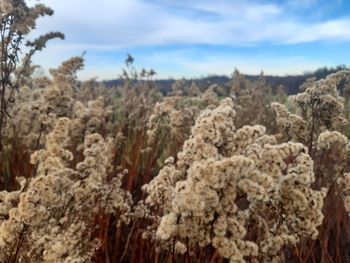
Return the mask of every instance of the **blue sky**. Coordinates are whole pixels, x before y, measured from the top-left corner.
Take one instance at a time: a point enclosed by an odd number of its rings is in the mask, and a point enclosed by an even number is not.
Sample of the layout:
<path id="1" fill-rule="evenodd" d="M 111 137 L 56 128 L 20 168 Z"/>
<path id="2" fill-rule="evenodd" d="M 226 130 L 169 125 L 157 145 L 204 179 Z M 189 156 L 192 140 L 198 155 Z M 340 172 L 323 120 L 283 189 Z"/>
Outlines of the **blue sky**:
<path id="1" fill-rule="evenodd" d="M 48 44 L 48 48 L 35 56 L 34 61 L 46 68 L 58 66 L 62 61 L 72 56 L 81 54 L 86 51 L 86 68 L 78 74 L 81 79 L 96 77 L 101 80 L 117 78 L 120 73 L 127 52 L 135 56 L 135 67 L 153 68 L 158 74 L 158 78 L 175 77 L 198 77 L 210 74 L 231 74 L 235 67 L 245 73 L 254 74 L 264 70 L 265 74 L 281 75 L 302 73 L 323 66 L 350 65 L 350 1 L 344 0 L 134 0 L 44 0 L 41 1 L 55 10 L 54 16 L 40 19 L 37 29 L 33 36 L 50 31 L 62 31 L 67 36 L 64 41 L 53 41 Z"/>

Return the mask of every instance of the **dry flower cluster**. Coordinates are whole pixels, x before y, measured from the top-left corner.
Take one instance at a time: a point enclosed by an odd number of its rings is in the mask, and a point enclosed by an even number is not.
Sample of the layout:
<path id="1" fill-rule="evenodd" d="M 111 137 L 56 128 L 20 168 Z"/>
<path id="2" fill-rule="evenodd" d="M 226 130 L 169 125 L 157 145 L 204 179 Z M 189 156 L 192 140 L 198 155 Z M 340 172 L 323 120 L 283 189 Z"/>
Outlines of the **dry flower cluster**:
<path id="1" fill-rule="evenodd" d="M 5 79 L 0 88 L 4 97 L 0 110 L 0 262 L 60 262 L 64 263 L 97 262 L 256 262 L 350 262 L 349 250 L 350 236 L 350 142 L 346 135 L 349 111 L 349 71 L 343 70 L 322 79 L 310 78 L 300 88 L 300 93 L 287 98 L 282 87 L 271 87 L 262 74 L 256 82 L 248 80 L 236 70 L 230 83 L 220 86 L 209 82 L 205 87 L 181 78 L 173 84 L 171 92 L 166 94 L 152 81 L 155 71 L 143 69 L 139 71 L 133 65 L 134 60 L 129 54 L 121 77 L 123 82 L 115 87 L 107 87 L 95 80 L 80 82 L 75 73 L 84 67 L 83 55 L 66 60 L 56 69 L 50 69 L 50 76 L 34 76 L 38 66 L 31 64 L 31 56 L 45 47 L 47 41 L 53 38 L 63 38 L 62 33 L 52 32 L 26 43 L 30 50 L 24 57 L 21 65 L 17 65 L 18 58 L 7 60 L 5 54 L 13 51 L 2 49 L 0 71 Z M 10 29 L 11 39 L 20 45 L 24 38 L 35 26 L 37 17 L 52 14 L 53 10 L 41 4 L 29 8 L 24 1 L 2 0 L 0 4 L 2 22 L 0 30 L 5 36 Z"/>
<path id="2" fill-rule="evenodd" d="M 230 98 L 221 102 L 220 106 L 212 110 L 208 109 L 202 112 L 191 131 L 191 137 L 184 144 L 183 150 L 178 154 L 178 160 L 175 164 L 170 161 L 151 182 L 143 187 L 148 194 L 145 204 L 151 208 L 158 206 L 162 211 L 159 224 L 155 233 L 157 238 L 169 240 L 171 246 L 176 239 L 176 249 L 183 253 L 187 250 L 191 250 L 198 244 L 203 247 L 210 245 L 217 249 L 222 256 L 230 258 L 230 262 L 244 262 L 248 258 L 257 262 L 281 262 L 281 248 L 287 245 L 294 245 L 303 237 L 317 238 L 317 226 L 321 225 L 323 217 L 321 210 L 323 203 L 323 192 L 311 190 L 310 185 L 314 181 L 313 162 L 303 144 L 293 143 L 276 144 L 275 137 L 266 135 L 263 126 L 246 126 L 236 131 L 233 124 L 235 114 Z M 254 231 L 258 231 L 261 235 L 255 241 L 251 236 Z"/>
<path id="3" fill-rule="evenodd" d="M 168 96 L 166 97 L 155 105 L 152 113 L 149 118 L 147 125 L 148 145 L 163 144 L 170 140 L 172 143 L 167 143 L 167 147 L 173 147 L 175 151 L 180 148 L 183 142 L 188 138 L 191 128 L 194 124 L 196 118 L 201 110 L 207 107 L 211 107 L 217 105 L 219 101 L 213 86 L 209 87 L 202 95 L 197 86 L 197 90 L 194 82 L 191 87 L 195 89 L 194 96 Z M 174 151 L 170 149 L 164 150 L 166 155 Z M 175 82 L 173 86 L 178 87 L 179 83 Z"/>
<path id="4" fill-rule="evenodd" d="M 212 85 L 203 92 L 193 83 L 187 92 L 182 81 L 175 82 L 173 94 L 163 97 L 152 83 L 142 80 L 126 81 L 122 87 L 105 88 L 93 80 L 83 83 L 77 80 L 75 72 L 83 67 L 82 57 L 76 57 L 64 62 L 57 70 L 51 70 L 52 79 L 30 77 L 34 70 L 29 70 L 10 110 L 14 117 L 6 124 L 6 153 L 29 152 L 31 174 L 16 174 L 14 186 L 5 188 L 0 194 L 0 230 L 1 262 L 105 262 L 107 256 L 112 263 L 127 259 L 135 263 L 147 252 L 150 261 L 163 259 L 212 261 L 222 257 L 232 262 L 288 262 L 300 247 L 299 258 L 309 258 L 309 254 L 302 249 L 305 243 L 318 248 L 326 234 L 324 221 L 336 223 L 325 211 L 331 201 L 340 202 L 339 211 L 347 211 L 338 223 L 345 224 L 350 210 L 350 189 L 349 170 L 350 145 L 347 137 L 341 133 L 345 120 L 343 100 L 338 94 L 337 85 L 349 72 L 343 71 L 318 81 L 308 81 L 302 93 L 289 98 L 289 104 L 272 103 L 276 119 L 276 135 L 269 135 L 264 126 L 256 124 L 274 116 L 268 112 L 267 99 L 258 106 L 264 112 L 259 117 L 252 112 L 244 113 L 242 106 L 249 101 L 260 100 L 260 94 L 248 93 L 266 85 L 262 77 L 255 83 L 250 83 L 237 73 L 234 86 L 236 94 L 219 100 L 220 86 Z M 255 115 L 256 119 L 241 121 L 239 114 Z M 149 249 L 138 253 L 138 243 Z M 116 232 L 111 238 L 110 231 Z M 140 187 L 145 194 L 140 194 Z"/>
<path id="5" fill-rule="evenodd" d="M 248 80 L 236 69 L 233 75 L 233 79 L 231 83 L 230 92 L 230 96 L 234 99 L 235 103 L 235 108 L 237 115 L 235 122 L 237 127 L 241 127 L 248 124 L 250 125 L 254 124 L 258 124 L 263 125 L 269 128 L 268 126 L 271 121 L 271 115 L 269 112 L 269 108 L 268 106 L 274 96 L 271 86 L 267 83 L 262 71 L 257 81 L 253 82 Z M 285 96 L 282 91 L 280 96 Z M 278 96 L 275 97 L 278 99 Z"/>
<path id="6" fill-rule="evenodd" d="M 33 153 L 30 160 L 35 167 L 35 175 L 25 181 L 21 182 L 22 188 L 18 191 L 13 192 L 1 191 L 1 212 L 2 218 L 0 229 L 1 263 L 16 259 L 21 262 L 54 262 L 86 262 L 90 261 L 99 244 L 97 239 L 92 238 L 94 218 L 100 213 L 114 214 L 118 213 L 120 222 L 128 222 L 132 203 L 130 194 L 121 189 L 122 174 L 112 178 L 113 171 L 112 163 L 114 152 L 114 144 L 112 139 L 105 140 L 100 134 L 92 133 L 85 136 L 83 150 L 84 159 L 76 165 L 75 169 L 70 168 L 69 164 L 73 159 L 73 153 L 66 149 L 70 146 L 70 131 L 72 120 L 65 118 L 58 118 L 54 128 L 46 137 L 46 147 Z M 19 252 L 13 249 L 21 246 Z"/>

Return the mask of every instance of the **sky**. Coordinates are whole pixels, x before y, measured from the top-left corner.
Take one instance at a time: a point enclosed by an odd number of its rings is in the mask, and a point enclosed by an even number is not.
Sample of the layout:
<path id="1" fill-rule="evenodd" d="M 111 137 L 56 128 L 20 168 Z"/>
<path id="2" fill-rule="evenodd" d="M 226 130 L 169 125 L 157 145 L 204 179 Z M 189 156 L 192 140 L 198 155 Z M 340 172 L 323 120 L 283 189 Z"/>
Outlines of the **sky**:
<path id="1" fill-rule="evenodd" d="M 36 29 L 31 36 L 32 38 L 50 31 L 61 31 L 66 35 L 65 40 L 54 40 L 48 43 L 47 48 L 36 55 L 33 60 L 45 69 L 56 67 L 63 61 L 73 56 L 80 55 L 86 51 L 85 69 L 78 74 L 80 79 L 96 78 L 101 80 L 118 78 L 123 68 L 127 52 L 135 58 L 135 68 L 155 69 L 158 78 L 200 77 L 211 74 L 230 75 L 236 68 L 243 73 L 258 74 L 262 69 L 266 75 L 277 75 L 298 74 L 325 66 L 350 65 L 350 1 L 345 0 L 132 0 L 42 0 L 41 2 L 55 10 L 54 16 L 39 19 Z"/>

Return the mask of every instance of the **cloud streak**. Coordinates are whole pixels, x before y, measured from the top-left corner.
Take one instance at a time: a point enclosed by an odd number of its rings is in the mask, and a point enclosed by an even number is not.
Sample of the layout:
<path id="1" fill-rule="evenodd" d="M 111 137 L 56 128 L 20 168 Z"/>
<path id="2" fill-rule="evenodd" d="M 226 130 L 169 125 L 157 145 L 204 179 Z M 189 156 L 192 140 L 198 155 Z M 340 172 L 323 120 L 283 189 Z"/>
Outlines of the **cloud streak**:
<path id="1" fill-rule="evenodd" d="M 283 7 L 288 5 L 266 4 L 260 4 L 249 1 L 232 1 L 222 0 L 213 2 L 205 0 L 184 1 L 180 0 L 173 5 L 173 1 L 119 0 L 109 0 L 89 1 L 88 5 L 85 0 L 77 0 L 73 1 L 63 0 L 58 1 L 46 0 L 47 4 L 56 10 L 55 17 L 46 19 L 40 24 L 44 30 L 59 29 L 66 33 L 68 44 L 95 46 L 141 46 L 179 44 L 204 44 L 237 45 L 258 44 L 262 42 L 285 43 L 299 43 L 323 40 L 350 40 L 350 17 L 334 19 L 311 23 L 304 23 L 292 18 Z M 309 0 L 306 6 L 314 4 L 315 0 Z M 297 1 L 289 1 L 289 6 Z"/>

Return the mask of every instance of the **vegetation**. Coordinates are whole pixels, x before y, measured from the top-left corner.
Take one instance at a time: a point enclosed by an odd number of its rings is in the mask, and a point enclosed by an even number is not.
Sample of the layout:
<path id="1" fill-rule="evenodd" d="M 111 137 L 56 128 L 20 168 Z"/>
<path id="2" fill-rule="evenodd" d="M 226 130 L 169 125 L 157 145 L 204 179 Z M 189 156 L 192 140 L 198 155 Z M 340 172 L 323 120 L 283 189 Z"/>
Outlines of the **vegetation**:
<path id="1" fill-rule="evenodd" d="M 129 54 L 118 85 L 108 87 L 93 80 L 80 82 L 75 74 L 84 67 L 84 56 L 79 56 L 68 59 L 46 77 L 34 76 L 30 59 L 32 54 L 45 46 L 46 40 L 64 36 L 60 33 L 51 33 L 27 44 L 31 48 L 22 66 L 17 66 L 19 47 L 23 37 L 35 26 L 35 20 L 39 15 L 52 14 L 52 10 L 40 5 L 29 9 L 23 1 L 2 1 L 0 7 L 3 20 L 0 28 L 8 37 L 2 38 L 1 66 L 2 94 L 0 117 L 1 137 L 0 170 L 0 262 L 8 263 L 25 262 L 221 262 L 350 262 L 350 179 L 349 104 L 350 71 L 344 67 L 316 72 L 316 77 L 309 76 L 293 95 L 284 86 L 272 84 L 263 74 L 254 79 L 247 77 L 236 70 L 225 84 L 211 82 L 203 86 L 196 81 L 176 80 L 166 92 L 153 79 L 156 74 L 155 70 L 138 70 L 134 65 L 134 60 Z"/>

